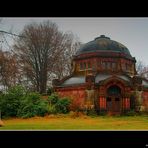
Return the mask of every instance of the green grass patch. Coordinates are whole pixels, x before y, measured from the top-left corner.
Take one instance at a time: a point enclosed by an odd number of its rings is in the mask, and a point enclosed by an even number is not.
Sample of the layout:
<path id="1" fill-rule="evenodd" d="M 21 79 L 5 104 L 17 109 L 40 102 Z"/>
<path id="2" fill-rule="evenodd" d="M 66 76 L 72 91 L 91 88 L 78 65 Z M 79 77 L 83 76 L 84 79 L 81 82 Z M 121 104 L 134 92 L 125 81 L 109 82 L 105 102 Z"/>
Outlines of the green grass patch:
<path id="1" fill-rule="evenodd" d="M 15 118 L 9 119 L 7 119 L 3 120 L 5 126 L 1 127 L 0 126 L 0 130 L 148 130 L 148 116 L 99 116 L 95 117 L 83 116 L 75 118 L 73 118 L 68 115 L 55 115 L 51 116 L 41 117 L 37 117 L 26 119 L 22 119 L 18 118 L 14 119 Z"/>

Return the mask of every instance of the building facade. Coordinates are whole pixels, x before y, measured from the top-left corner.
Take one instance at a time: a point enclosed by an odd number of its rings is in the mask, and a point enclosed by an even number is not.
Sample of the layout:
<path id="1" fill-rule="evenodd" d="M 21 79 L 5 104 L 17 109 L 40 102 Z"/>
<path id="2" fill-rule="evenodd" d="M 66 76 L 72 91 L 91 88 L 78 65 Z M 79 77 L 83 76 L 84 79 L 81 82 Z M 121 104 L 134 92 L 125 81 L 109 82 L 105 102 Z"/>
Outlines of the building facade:
<path id="1" fill-rule="evenodd" d="M 82 110 L 95 108 L 94 109 L 99 112 L 105 112 L 114 114 L 118 113 L 122 113 L 131 110 L 142 111 L 148 111 L 148 80 L 137 75 L 136 68 L 135 69 L 136 58 L 132 57 L 127 47 L 118 42 L 112 40 L 108 37 L 102 35 L 96 38 L 92 41 L 85 44 L 79 49 L 73 59 L 72 63 L 73 69 L 73 73 L 69 76 L 61 80 L 57 79 L 53 80 L 53 85 L 56 92 L 62 97 L 68 97 L 74 100 L 79 103 L 79 105 Z"/>

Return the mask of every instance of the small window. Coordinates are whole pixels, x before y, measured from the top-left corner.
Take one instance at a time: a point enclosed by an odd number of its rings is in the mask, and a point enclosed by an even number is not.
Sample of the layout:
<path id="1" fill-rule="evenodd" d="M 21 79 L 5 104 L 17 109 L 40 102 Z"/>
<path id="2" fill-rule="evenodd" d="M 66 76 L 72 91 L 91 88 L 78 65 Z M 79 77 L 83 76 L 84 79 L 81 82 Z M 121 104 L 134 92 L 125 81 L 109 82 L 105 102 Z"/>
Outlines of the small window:
<path id="1" fill-rule="evenodd" d="M 116 68 L 116 63 L 114 61 L 112 64 L 112 69 L 115 70 Z"/>
<path id="2" fill-rule="evenodd" d="M 105 69 L 106 67 L 106 63 L 104 62 L 102 62 L 102 69 Z"/>
<path id="3" fill-rule="evenodd" d="M 107 62 L 107 69 L 110 69 L 111 67 L 111 63 L 109 62 Z"/>

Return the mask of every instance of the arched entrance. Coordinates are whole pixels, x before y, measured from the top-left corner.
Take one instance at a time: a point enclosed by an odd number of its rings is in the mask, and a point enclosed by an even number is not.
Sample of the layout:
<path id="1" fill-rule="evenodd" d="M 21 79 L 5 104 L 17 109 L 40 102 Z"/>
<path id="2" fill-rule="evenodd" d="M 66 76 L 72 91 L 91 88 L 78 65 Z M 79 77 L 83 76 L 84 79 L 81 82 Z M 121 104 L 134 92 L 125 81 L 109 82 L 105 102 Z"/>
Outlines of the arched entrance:
<path id="1" fill-rule="evenodd" d="M 109 114 L 110 113 L 120 113 L 121 109 L 121 91 L 120 87 L 116 86 L 118 85 L 113 85 L 111 86 L 107 89 L 107 91 L 106 104 L 106 108 Z"/>

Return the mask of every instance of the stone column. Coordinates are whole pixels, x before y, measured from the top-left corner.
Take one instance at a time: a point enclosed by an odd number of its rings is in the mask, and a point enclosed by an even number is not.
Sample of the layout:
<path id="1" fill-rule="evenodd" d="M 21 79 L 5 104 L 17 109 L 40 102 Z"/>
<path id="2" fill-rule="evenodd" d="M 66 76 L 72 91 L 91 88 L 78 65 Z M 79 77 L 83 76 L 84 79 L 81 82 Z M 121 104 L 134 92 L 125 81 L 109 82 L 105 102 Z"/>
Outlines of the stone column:
<path id="1" fill-rule="evenodd" d="M 137 111 L 141 111 L 142 105 L 142 92 L 144 91 L 135 91 L 136 102 L 136 106 L 135 110 Z"/>
<path id="2" fill-rule="evenodd" d="M 86 98 L 85 105 L 87 109 L 93 109 L 94 107 L 94 90 L 86 90 Z"/>

